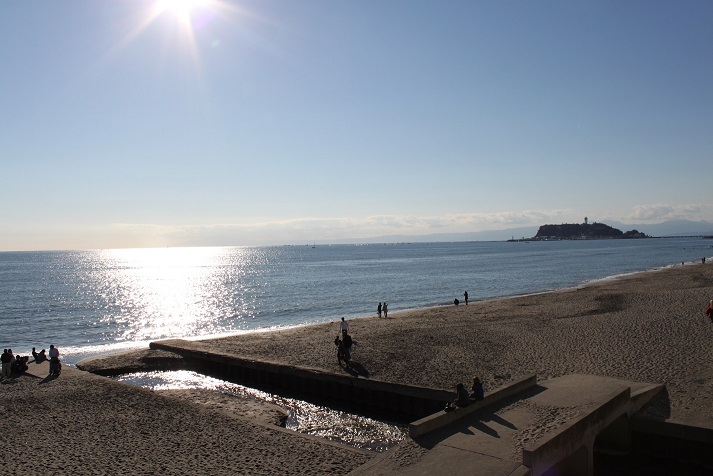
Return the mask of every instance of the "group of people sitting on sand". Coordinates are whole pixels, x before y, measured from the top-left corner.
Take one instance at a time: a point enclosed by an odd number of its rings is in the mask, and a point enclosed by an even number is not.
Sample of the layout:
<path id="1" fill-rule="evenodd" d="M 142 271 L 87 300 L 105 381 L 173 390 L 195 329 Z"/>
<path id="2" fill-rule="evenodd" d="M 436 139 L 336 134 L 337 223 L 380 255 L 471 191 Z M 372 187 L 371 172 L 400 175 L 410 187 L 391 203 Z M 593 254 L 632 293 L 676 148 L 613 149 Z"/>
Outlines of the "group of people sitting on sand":
<path id="1" fill-rule="evenodd" d="M 47 360 L 48 360 L 45 349 L 42 349 L 39 353 L 37 352 L 35 347 L 33 347 L 32 350 L 32 354 L 34 358 L 36 363 L 41 363 Z"/>
<path id="2" fill-rule="evenodd" d="M 18 376 L 25 372 L 28 368 L 27 364 L 29 360 L 29 356 L 14 355 L 12 349 L 4 349 L 0 360 L 2 364 L 2 373 L 0 377 L 3 379 L 9 378 L 13 376 Z"/>
<path id="3" fill-rule="evenodd" d="M 21 375 L 28 370 L 28 362 L 34 362 L 38 364 L 50 360 L 50 375 L 58 376 L 60 372 L 61 366 L 59 358 L 59 350 L 54 345 L 50 345 L 49 356 L 43 348 L 39 353 L 34 346 L 32 349 L 32 356 L 35 360 L 31 361 L 29 356 L 14 355 L 12 349 L 4 349 L 1 357 L 2 367 L 2 371 L 0 379 L 6 379 L 12 377 Z"/>
<path id="4" fill-rule="evenodd" d="M 450 411 L 454 410 L 458 407 L 465 407 L 469 405 L 473 402 L 483 400 L 484 396 L 484 391 L 482 383 L 478 377 L 474 375 L 473 382 L 470 393 L 466 388 L 463 383 L 458 383 L 456 386 L 456 398 L 453 402 L 449 402 L 445 407 L 445 411 Z"/>

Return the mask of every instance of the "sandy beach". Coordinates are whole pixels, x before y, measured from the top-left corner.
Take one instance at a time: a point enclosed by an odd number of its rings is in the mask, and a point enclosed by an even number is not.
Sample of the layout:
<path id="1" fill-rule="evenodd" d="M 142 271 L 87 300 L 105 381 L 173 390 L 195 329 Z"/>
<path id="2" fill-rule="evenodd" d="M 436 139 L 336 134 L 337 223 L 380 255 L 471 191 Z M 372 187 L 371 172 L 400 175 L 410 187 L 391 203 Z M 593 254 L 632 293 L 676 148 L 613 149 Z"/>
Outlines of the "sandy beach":
<path id="1" fill-rule="evenodd" d="M 534 373 L 541 380 L 577 372 L 638 381 L 666 383 L 667 391 L 649 412 L 655 418 L 713 427 L 713 324 L 702 313 L 713 294 L 713 265 L 687 265 L 600 282 L 582 288 L 528 296 L 389 314 L 388 320 L 375 317 L 349 320 L 349 328 L 356 344 L 352 358 L 374 379 L 451 390 L 458 381 L 468 383 L 475 374 L 482 378 L 486 393 L 518 376 Z M 273 424 L 279 409 L 250 409 L 235 401 L 227 402 L 202 394 L 152 392 L 69 368 L 59 379 L 50 380 L 25 376 L 0 386 L 0 432 L 5 447 L 16 441 L 18 450 L 6 452 L 4 473 L 147 474 L 346 474 L 377 455 L 290 432 Z M 334 322 L 286 330 L 256 333 L 206 341 L 199 344 L 218 352 L 315 368 L 341 374 L 346 371 L 337 365 L 333 340 L 338 332 L 338 315 Z M 141 367 L 153 351 L 142 351 L 95 361 L 95 367 Z M 395 473 L 426 451 L 408 438 L 396 451 L 393 467 Z"/>
<path id="2" fill-rule="evenodd" d="M 667 419 L 713 426 L 713 324 L 704 316 L 704 309 L 713 295 L 713 265 L 691 265 L 637 274 L 564 291 L 401 313 L 390 313 L 388 319 L 371 318 L 350 320 L 349 328 L 356 344 L 352 358 L 368 371 L 370 378 L 435 388 L 453 389 L 458 382 L 469 383 L 474 375 L 480 376 L 486 390 L 496 387 L 516 376 L 534 373 L 542 380 L 573 373 L 593 374 L 631 380 L 667 384 L 669 408 L 664 408 Z M 256 333 L 204 342 L 217 351 L 339 372 L 333 341 L 338 332 L 338 319 L 331 323 L 283 331 Z"/>

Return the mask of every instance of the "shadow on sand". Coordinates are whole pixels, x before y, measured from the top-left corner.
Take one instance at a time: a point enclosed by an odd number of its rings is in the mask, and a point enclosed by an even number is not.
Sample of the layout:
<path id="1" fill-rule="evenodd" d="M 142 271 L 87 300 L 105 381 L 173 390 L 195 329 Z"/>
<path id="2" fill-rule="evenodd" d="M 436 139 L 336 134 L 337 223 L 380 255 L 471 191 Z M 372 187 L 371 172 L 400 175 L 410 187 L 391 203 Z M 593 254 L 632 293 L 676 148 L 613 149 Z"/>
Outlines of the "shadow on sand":
<path id="1" fill-rule="evenodd" d="M 358 377 L 369 378 L 369 374 L 368 370 L 364 368 L 361 364 L 352 360 L 344 368 L 344 370 L 354 377 Z"/>

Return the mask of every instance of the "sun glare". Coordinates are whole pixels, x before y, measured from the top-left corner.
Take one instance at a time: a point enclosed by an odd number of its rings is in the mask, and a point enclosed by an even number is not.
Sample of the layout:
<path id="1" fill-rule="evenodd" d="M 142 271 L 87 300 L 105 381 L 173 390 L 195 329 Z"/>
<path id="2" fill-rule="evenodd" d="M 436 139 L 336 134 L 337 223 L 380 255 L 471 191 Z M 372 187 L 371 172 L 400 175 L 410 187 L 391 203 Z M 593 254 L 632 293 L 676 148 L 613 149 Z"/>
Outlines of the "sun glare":
<path id="1" fill-rule="evenodd" d="M 156 7 L 158 14 L 171 14 L 178 20 L 186 24 L 190 23 L 192 10 L 201 6 L 205 2 L 202 0 L 158 0 L 156 3 Z"/>
<path id="2" fill-rule="evenodd" d="M 221 25 L 241 17 L 253 16 L 249 11 L 238 5 L 239 2 L 228 0 L 141 0 L 141 8 L 132 10 L 131 23 L 127 22 L 128 27 L 123 35 L 106 55 L 111 56 L 151 30 L 153 34 L 151 38 L 157 38 L 163 42 L 163 51 L 169 54 L 186 55 L 192 59 L 196 69 L 196 74 L 200 77 L 200 48 L 214 48 L 221 43 L 218 34 Z M 217 28 L 211 28 L 215 24 Z"/>

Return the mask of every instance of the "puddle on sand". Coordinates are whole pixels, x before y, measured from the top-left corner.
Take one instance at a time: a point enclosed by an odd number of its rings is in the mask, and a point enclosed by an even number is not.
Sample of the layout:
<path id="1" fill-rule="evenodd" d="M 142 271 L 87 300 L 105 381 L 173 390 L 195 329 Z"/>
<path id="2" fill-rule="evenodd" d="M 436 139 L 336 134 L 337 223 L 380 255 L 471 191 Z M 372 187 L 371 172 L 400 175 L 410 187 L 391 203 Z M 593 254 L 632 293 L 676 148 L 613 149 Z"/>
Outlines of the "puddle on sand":
<path id="1" fill-rule="evenodd" d="M 380 452 L 385 451 L 394 446 L 404 439 L 407 428 L 357 415 L 335 410 L 328 407 L 316 405 L 300 400 L 289 398 L 206 376 L 197 372 L 183 371 L 165 371 L 141 372 L 114 377 L 116 380 L 154 390 L 187 389 L 205 389 L 265 402 L 279 406 L 288 413 L 286 428 L 299 432 L 338 442 L 355 447 Z"/>

